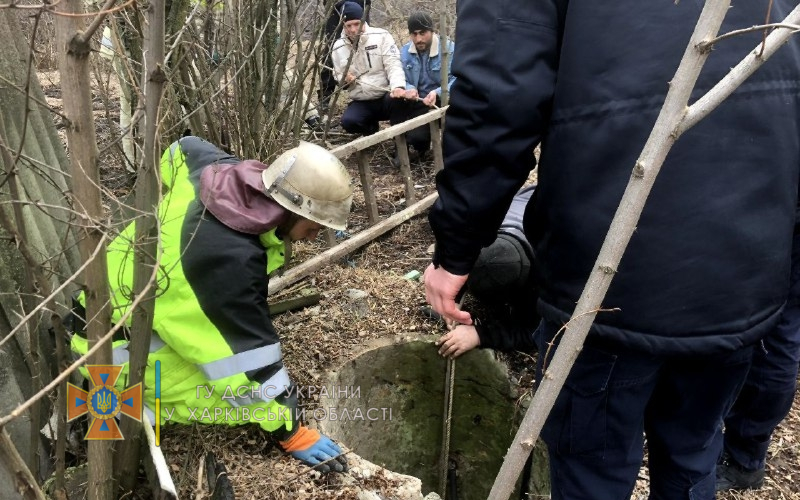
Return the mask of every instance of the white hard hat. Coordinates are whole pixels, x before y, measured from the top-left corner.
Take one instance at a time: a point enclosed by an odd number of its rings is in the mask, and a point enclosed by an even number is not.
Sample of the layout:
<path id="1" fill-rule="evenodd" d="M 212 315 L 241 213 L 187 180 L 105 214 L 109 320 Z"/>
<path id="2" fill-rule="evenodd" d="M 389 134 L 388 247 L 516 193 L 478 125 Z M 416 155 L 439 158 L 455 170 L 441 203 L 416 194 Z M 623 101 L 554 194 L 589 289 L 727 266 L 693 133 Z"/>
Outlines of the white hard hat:
<path id="1" fill-rule="evenodd" d="M 325 148 L 306 142 L 301 142 L 299 146 L 287 151 L 277 158 L 262 174 L 265 192 L 284 208 L 302 217 L 337 230 L 345 229 L 352 201 L 351 178 L 342 163 Z"/>

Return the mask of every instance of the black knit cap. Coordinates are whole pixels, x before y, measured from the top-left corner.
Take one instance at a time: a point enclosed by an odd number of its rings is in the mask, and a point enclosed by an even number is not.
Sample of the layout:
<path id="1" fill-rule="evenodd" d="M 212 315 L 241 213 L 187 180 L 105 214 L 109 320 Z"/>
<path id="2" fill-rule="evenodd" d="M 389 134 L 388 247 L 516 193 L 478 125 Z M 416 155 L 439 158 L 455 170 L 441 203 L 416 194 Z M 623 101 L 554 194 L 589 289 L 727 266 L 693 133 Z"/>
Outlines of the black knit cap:
<path id="1" fill-rule="evenodd" d="M 355 20 L 361 20 L 363 16 L 363 8 L 358 3 L 349 1 L 344 3 L 342 7 L 342 18 L 344 22 Z"/>
<path id="2" fill-rule="evenodd" d="M 530 273 L 531 261 L 524 247 L 516 237 L 501 232 L 490 246 L 483 248 L 477 260 L 468 277 L 467 284 L 469 291 L 479 300 L 492 303 L 508 302 L 524 290 Z"/>
<path id="3" fill-rule="evenodd" d="M 434 31 L 434 22 L 432 18 L 427 12 L 418 11 L 411 14 L 408 19 L 408 29 L 410 34 L 416 31 Z"/>

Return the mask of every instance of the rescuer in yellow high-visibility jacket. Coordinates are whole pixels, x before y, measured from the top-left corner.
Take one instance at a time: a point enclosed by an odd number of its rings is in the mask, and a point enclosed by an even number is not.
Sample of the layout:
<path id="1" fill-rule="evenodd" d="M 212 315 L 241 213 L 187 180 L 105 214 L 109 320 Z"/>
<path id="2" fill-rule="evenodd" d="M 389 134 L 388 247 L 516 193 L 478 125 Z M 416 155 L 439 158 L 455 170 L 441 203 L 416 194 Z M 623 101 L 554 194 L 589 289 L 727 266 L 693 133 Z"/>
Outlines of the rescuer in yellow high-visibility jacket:
<path id="1" fill-rule="evenodd" d="M 270 319 L 267 305 L 268 275 L 284 264 L 284 242 L 315 238 L 323 227 L 344 230 L 352 199 L 351 179 L 339 160 L 323 148 L 306 142 L 280 156 L 269 167 L 255 160 L 239 160 L 200 138 L 189 136 L 173 143 L 162 155 L 161 170 L 164 195 L 159 205 L 161 254 L 152 338 L 145 377 L 144 403 L 151 416 L 162 421 L 238 425 L 254 422 L 277 438 L 285 451 L 323 472 L 345 469 L 346 464 L 338 446 L 328 438 L 300 424 L 295 418 L 296 396 L 282 360 L 279 339 Z M 134 228 L 132 223 L 108 247 L 108 265 L 113 307 L 112 321 L 118 322 L 132 302 Z M 127 340 L 121 336 L 113 342 L 114 363 L 126 366 L 118 384 L 127 384 Z M 154 416 L 155 361 L 161 361 L 161 415 Z M 88 347 L 85 337 L 78 333 L 72 337 L 72 350 L 84 354 Z"/>

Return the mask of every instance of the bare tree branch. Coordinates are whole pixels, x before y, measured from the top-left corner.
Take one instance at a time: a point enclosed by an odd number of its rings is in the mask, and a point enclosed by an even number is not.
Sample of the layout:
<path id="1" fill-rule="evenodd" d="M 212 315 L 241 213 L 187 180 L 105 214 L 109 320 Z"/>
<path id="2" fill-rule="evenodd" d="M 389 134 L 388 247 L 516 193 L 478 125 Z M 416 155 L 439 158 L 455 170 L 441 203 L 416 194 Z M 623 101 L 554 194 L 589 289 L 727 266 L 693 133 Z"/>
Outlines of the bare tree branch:
<path id="1" fill-rule="evenodd" d="M 786 17 L 783 23 L 777 24 L 778 28 L 769 35 L 763 42 L 763 54 L 757 46 L 721 80 L 710 90 L 687 109 L 686 115 L 676 131 L 679 136 L 705 117 L 731 94 L 782 46 L 787 42 L 792 35 L 796 32 L 797 26 L 800 22 L 800 4 Z M 783 25 L 792 26 L 787 28 Z"/>

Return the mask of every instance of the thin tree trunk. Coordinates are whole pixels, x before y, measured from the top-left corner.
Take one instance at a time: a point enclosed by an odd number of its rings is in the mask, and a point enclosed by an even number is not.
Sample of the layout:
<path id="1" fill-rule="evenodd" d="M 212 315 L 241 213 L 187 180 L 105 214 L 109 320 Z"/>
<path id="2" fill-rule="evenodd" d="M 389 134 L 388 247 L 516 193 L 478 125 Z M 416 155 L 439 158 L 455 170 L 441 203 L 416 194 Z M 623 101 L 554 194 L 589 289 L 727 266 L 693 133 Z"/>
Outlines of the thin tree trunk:
<path id="1" fill-rule="evenodd" d="M 92 113 L 89 65 L 90 43 L 80 35 L 85 28 L 84 17 L 56 15 L 56 39 L 63 96 L 64 114 L 68 120 L 66 131 L 70 157 L 70 169 L 73 181 L 74 206 L 79 218 L 79 248 L 82 259 L 90 260 L 93 252 L 98 246 L 102 249 L 83 275 L 87 317 L 86 329 L 90 347 L 94 346 L 97 342 L 110 328 L 110 314 L 105 245 L 103 229 L 105 216 L 102 208 L 96 145 L 97 143 Z M 112 460 L 112 441 L 90 441 L 88 445 L 89 479 L 87 490 L 89 500 L 109 500 L 113 499 Z M 57 14 L 74 14 L 83 13 L 83 2 L 79 0 L 64 0 L 55 7 Z M 112 364 L 111 345 L 107 342 L 90 360 L 90 364 Z"/>
<path id="2" fill-rule="evenodd" d="M 55 473 L 54 496 L 58 499 L 67 498 L 65 485 L 66 443 L 67 431 L 65 410 L 67 402 L 66 395 L 67 385 L 66 381 L 62 381 L 59 385 L 56 406 L 56 422 Z M 56 354 L 58 371 L 61 372 L 69 365 L 66 361 L 66 343 L 67 333 L 62 323 L 60 316 L 54 314 L 52 318 L 53 328 L 56 338 Z"/>
<path id="3" fill-rule="evenodd" d="M 22 498 L 26 500 L 46 500 L 35 479 L 14 446 L 9 435 L 5 429 L 0 429 L 0 463 L 9 468 L 15 480 L 15 485 Z"/>
<path id="4" fill-rule="evenodd" d="M 448 88 L 449 78 L 448 78 L 451 54 L 447 51 L 449 38 L 447 33 L 448 28 L 447 24 L 448 14 L 448 0 L 441 0 L 440 25 L 439 29 L 440 37 L 441 71 L 440 69 L 441 85 L 441 107 L 447 106 L 449 102 L 449 90 Z"/>
<path id="5" fill-rule="evenodd" d="M 158 140 L 156 134 L 159 121 L 159 109 L 166 77 L 163 69 L 165 49 L 164 44 L 165 9 L 164 0 L 153 0 L 146 6 L 147 20 L 144 44 L 146 48 L 142 87 L 144 91 L 144 137 L 143 160 L 139 171 L 135 188 L 136 206 L 142 215 L 136 220 L 136 236 L 134 280 L 133 289 L 134 295 L 143 297 L 141 304 L 133 311 L 132 338 L 129 347 L 130 354 L 129 367 L 129 385 L 143 382 L 149 349 L 155 306 L 155 271 L 158 267 L 159 241 L 158 208 L 160 195 Z M 118 482 L 124 491 L 130 491 L 135 484 L 142 438 L 141 423 L 131 419 L 122 419 L 122 432 L 126 439 L 118 444 L 116 469 Z"/>

